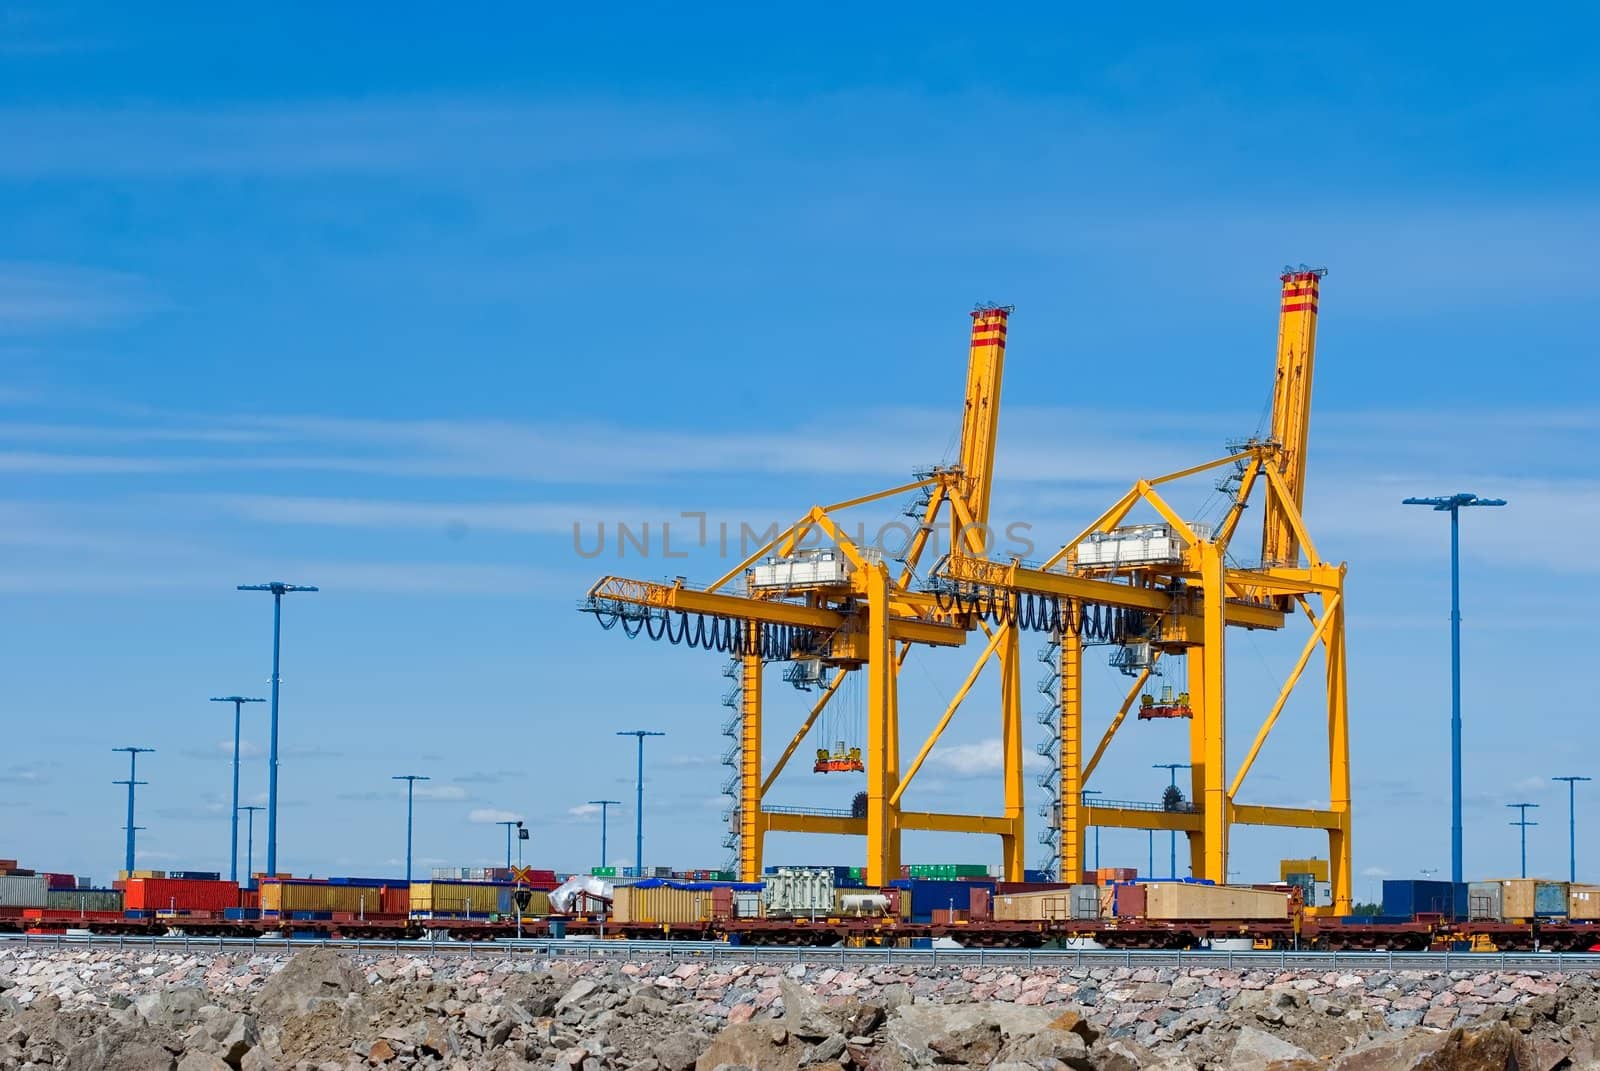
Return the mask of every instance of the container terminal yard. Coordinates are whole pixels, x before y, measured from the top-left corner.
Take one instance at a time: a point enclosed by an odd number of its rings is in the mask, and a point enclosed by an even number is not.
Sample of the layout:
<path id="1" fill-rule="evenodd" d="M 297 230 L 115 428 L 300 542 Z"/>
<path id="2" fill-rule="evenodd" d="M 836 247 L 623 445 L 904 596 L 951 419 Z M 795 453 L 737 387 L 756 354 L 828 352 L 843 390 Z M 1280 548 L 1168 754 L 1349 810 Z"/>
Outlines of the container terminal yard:
<path id="1" fill-rule="evenodd" d="M 138 747 L 129 749 L 127 865 L 109 886 L 48 869 L 48 860 L 0 859 L 0 934 L 467 941 L 519 938 L 715 941 L 742 946 L 1021 949 L 1571 952 L 1600 950 L 1600 887 L 1538 877 L 1384 881 L 1376 910 L 1356 911 L 1344 601 L 1346 564 L 1324 557 L 1304 517 L 1317 325 L 1324 271 L 1301 266 L 1280 274 L 1279 327 L 1269 430 L 1179 471 L 1135 477 L 1126 493 L 1038 563 L 1000 554 L 989 516 L 1011 308 L 985 303 L 972 312 L 957 462 L 914 473 L 907 483 L 807 509 L 712 584 L 601 576 L 578 607 L 614 636 L 668 643 L 726 663 L 727 865 L 717 871 L 599 867 L 584 875 L 530 867 L 437 868 L 424 880 L 405 878 L 299 878 L 276 867 L 276 778 L 268 800 L 266 871 L 235 875 L 133 867 Z M 909 811 L 900 802 L 990 663 L 998 680 L 1003 809 L 990 815 Z M 1293 691 L 1315 691 L 1327 722 L 1327 752 L 1313 764 L 1329 790 L 1326 808 L 1252 804 L 1240 790 Z M 1297 658 L 1238 768 L 1225 768 L 1227 633 L 1301 630 Z M 1188 724 L 1189 760 L 1159 802 L 1107 800 L 1088 785 L 1118 733 L 1155 718 Z M 897 682 L 909 659 L 977 648 L 961 688 L 925 741 L 901 740 Z M 1042 865 L 1026 867 L 1030 814 L 1024 800 L 1024 634 L 1038 641 L 1048 674 L 1044 788 Z M 1183 834 L 1191 877 L 1180 879 L 1087 865 L 1086 838 L 1098 826 Z M 1253 884 L 1230 880 L 1229 837 L 1238 824 L 1325 834 L 1326 855 L 1281 861 L 1278 873 Z M 763 802 L 797 754 L 812 772 L 866 780 L 849 809 L 805 809 Z M 770 832 L 859 836 L 865 848 L 858 864 L 797 867 L 765 865 L 764 840 Z M 907 829 L 999 838 L 1000 866 L 906 863 L 900 842 Z M 763 769 L 764 688 L 777 676 L 817 697 L 772 769 Z M 1086 731 L 1081 669 L 1088 658 L 1105 658 L 1130 680 L 1123 700 L 1098 740 Z M 849 510 L 888 499 L 906 503 L 911 535 L 894 555 L 850 537 Z M 865 689 L 864 741 L 828 739 L 826 711 L 848 681 Z M 1198 478 L 1228 499 L 1219 523 L 1186 519 L 1177 491 Z M 275 596 L 272 765 L 277 753 L 277 611 L 285 594 L 310 589 L 277 582 L 249 587 Z M 1495 501 L 1426 502 L 1442 510 Z M 1461 859 L 1458 779 L 1454 858 Z M 636 730 L 641 776 L 646 730 Z"/>

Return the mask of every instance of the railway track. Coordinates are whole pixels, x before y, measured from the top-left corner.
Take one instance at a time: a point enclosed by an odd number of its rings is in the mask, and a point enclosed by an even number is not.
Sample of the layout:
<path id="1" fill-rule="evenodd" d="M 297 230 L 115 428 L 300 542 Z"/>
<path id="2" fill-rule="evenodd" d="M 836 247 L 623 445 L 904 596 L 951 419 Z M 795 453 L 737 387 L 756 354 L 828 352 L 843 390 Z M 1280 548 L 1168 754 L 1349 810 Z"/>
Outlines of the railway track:
<path id="1" fill-rule="evenodd" d="M 836 966 L 998 966 L 1040 968 L 1131 966 L 1252 968 L 1290 970 L 1520 970 L 1600 973 L 1600 954 L 1521 952 L 1488 953 L 1444 952 L 1222 951 L 1041 949 L 1029 950 L 962 949 L 750 947 L 702 941 L 508 939 L 488 942 L 223 938 L 164 936 L 0 935 L 0 951 L 90 949 L 265 953 L 324 946 L 353 954 L 396 954 L 629 961 L 662 960 L 677 962 Z"/>

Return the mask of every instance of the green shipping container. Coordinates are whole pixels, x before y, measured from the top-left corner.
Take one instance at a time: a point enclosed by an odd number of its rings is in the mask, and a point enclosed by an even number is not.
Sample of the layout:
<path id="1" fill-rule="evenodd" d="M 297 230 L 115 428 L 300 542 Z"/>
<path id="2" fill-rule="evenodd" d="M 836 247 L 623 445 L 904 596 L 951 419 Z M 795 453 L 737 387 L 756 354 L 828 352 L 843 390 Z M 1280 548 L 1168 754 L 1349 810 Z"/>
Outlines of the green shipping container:
<path id="1" fill-rule="evenodd" d="M 120 912 L 124 911 L 122 891 L 117 889 L 75 889 L 73 890 L 48 890 L 46 896 L 48 909 L 72 911 L 79 910 L 91 912 Z"/>

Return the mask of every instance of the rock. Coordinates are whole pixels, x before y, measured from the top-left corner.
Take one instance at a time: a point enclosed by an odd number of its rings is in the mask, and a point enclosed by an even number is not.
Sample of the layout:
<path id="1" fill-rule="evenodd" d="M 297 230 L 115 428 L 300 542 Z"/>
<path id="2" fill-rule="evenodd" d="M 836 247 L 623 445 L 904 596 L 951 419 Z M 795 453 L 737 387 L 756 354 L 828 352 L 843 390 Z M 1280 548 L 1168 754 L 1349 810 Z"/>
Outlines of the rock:
<path id="1" fill-rule="evenodd" d="M 994 1062 L 1001 1048 L 1001 1031 L 998 1023 L 989 1021 L 975 1023 L 954 1032 L 932 1038 L 928 1044 L 936 1063 L 986 1066 Z"/>
<path id="2" fill-rule="evenodd" d="M 787 1032 L 782 1043 L 775 1042 L 772 1024 L 747 1022 L 728 1027 L 716 1036 L 695 1062 L 696 1071 L 712 1071 L 725 1065 L 733 1065 L 765 1071 L 798 1071 L 801 1059 L 806 1050 L 800 1046 L 787 1044 Z"/>
<path id="3" fill-rule="evenodd" d="M 238 1069 L 246 1053 L 261 1043 L 261 1036 L 255 1020 L 247 1015 L 224 1012 L 213 1017 L 207 1025 L 206 1033 L 215 1044 L 219 1058 L 232 1068 Z"/>
<path id="4" fill-rule="evenodd" d="M 1529 1066 L 1532 1071 L 1552 1071 L 1568 1058 L 1572 1051 L 1571 1045 L 1552 1039 L 1536 1039 L 1529 1042 L 1530 1053 L 1532 1061 Z"/>
<path id="5" fill-rule="evenodd" d="M 1245 1025 L 1240 1030 L 1228 1061 L 1231 1071 L 1266 1071 L 1269 1065 L 1291 1061 L 1312 1060 L 1311 1054 L 1305 1050 L 1264 1031 Z"/>
<path id="6" fill-rule="evenodd" d="M 186 1025 L 199 1017 L 201 1008 L 206 1004 L 205 993 L 190 987 L 173 987 L 141 995 L 132 1002 L 139 1015 L 152 1025 L 174 1027 Z"/>
<path id="7" fill-rule="evenodd" d="M 1058 1061 L 1072 1067 L 1088 1071 L 1096 1065 L 1089 1057 L 1089 1046 L 1077 1032 L 1050 1027 L 1031 1035 L 1014 1038 L 1005 1045 L 999 1056 L 1000 1060 L 1034 1063 L 1045 1061 Z"/>
<path id="8" fill-rule="evenodd" d="M 77 1043 L 68 1049 L 59 1065 L 62 1071 L 173 1071 L 177 1063 L 172 1052 L 160 1045 L 140 1037 L 132 1030 L 120 1026 L 103 1028 L 90 1037 Z"/>
<path id="9" fill-rule="evenodd" d="M 1093 1045 L 1100 1036 L 1100 1032 L 1079 1012 L 1070 1010 L 1061 1013 L 1048 1024 L 1048 1028 L 1055 1031 L 1066 1031 L 1079 1035 L 1087 1045 Z"/>
<path id="10" fill-rule="evenodd" d="M 906 1061 L 915 1064 L 932 1064 L 935 1055 L 929 1044 L 935 1039 L 980 1023 L 989 1022 L 998 1025 L 1003 1038 L 1032 1035 L 1049 1028 L 1058 1014 L 1045 1008 L 1003 1004 L 953 1004 L 947 1005 L 913 1004 L 899 1008 L 888 1020 L 885 1029 L 888 1040 Z"/>
<path id="11" fill-rule="evenodd" d="M 195 1051 L 185 1052 L 183 1058 L 177 1062 L 177 1071 L 230 1071 L 230 1066 L 222 1060 L 213 1054 Z"/>
<path id="12" fill-rule="evenodd" d="M 695 1066 L 697 1059 L 708 1043 L 708 1039 L 697 1033 L 674 1031 L 655 1043 L 652 1053 L 662 1071 L 688 1071 Z"/>
<path id="13" fill-rule="evenodd" d="M 298 953 L 263 985 L 256 1002 L 257 1012 L 270 1019 L 279 1020 L 291 1014 L 308 1010 L 318 1002 L 329 1000 L 340 1001 L 353 994 L 364 994 L 368 988 L 365 974 L 354 968 L 343 954 L 333 948 L 317 948 Z"/>
<path id="14" fill-rule="evenodd" d="M 377 1065 L 387 1063 L 397 1059 L 397 1054 L 394 1048 L 386 1039 L 380 1038 L 368 1047 L 366 1055 L 368 1062 Z"/>

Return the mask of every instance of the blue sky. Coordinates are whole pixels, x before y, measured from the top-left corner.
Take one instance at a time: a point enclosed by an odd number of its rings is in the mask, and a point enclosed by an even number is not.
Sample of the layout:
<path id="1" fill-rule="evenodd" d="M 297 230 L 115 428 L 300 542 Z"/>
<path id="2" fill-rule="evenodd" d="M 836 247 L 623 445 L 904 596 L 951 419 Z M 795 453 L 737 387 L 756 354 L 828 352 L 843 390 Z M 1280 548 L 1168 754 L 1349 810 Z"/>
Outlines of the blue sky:
<path id="1" fill-rule="evenodd" d="M 0 699 L 13 732 L 0 765 L 0 854 L 105 877 L 121 860 L 120 744 L 153 745 L 141 807 L 144 863 L 218 867 L 226 853 L 227 719 L 207 696 L 266 688 L 270 606 L 232 587 L 275 577 L 324 588 L 287 605 L 281 862 L 299 873 L 397 870 L 404 806 L 390 774 L 431 773 L 416 835 L 418 858 L 466 865 L 498 857 L 500 811 L 535 823 L 534 857 L 560 869 L 595 863 L 599 828 L 583 801 L 631 794 L 631 750 L 614 729 L 660 727 L 647 788 L 652 862 L 720 864 L 720 662 L 603 632 L 572 608 L 599 572 L 715 576 L 719 561 L 588 561 L 573 552 L 573 525 L 673 520 L 684 510 L 766 525 L 947 458 L 958 423 L 967 311 L 976 300 L 1014 302 L 995 511 L 1064 540 L 1139 476 L 1185 464 L 1257 429 L 1270 384 L 1278 268 L 1326 264 L 1308 507 L 1326 555 L 1350 561 L 1351 676 L 1359 870 L 1399 875 L 1448 866 L 1445 522 L 1397 500 L 1466 488 L 1512 500 L 1466 525 L 1469 873 L 1511 874 L 1517 861 L 1506 801 L 1540 801 L 1530 865 L 1565 870 L 1564 798 L 1546 779 L 1585 768 L 1588 545 L 1599 517 L 1591 259 L 1600 228 L 1595 36 L 1586 16 L 1284 18 L 1179 12 L 1064 17 L 1043 9 L 978 20 L 970 7 L 776 17 L 744 11 L 496 12 L 279 5 L 248 15 L 190 4 L 155 20 L 109 5 L 0 6 L 0 592 Z M 918 784 L 928 807 L 993 807 L 993 723 L 977 705 Z M 1297 698 L 1247 784 L 1261 802 L 1315 802 L 1320 732 Z M 1231 753 L 1240 758 L 1299 641 L 1252 636 L 1233 643 Z M 1155 797 L 1183 730 L 1144 724 L 1117 741 L 1098 780 L 1110 796 Z M 966 667 L 937 657 L 913 671 L 907 721 L 931 723 Z M 1320 848 L 1313 839 L 1240 830 L 1235 865 L 1250 876 Z M 838 805 L 857 785 L 796 773 L 774 801 Z M 993 844 L 927 836 L 909 840 L 911 858 L 994 861 Z M 772 861 L 847 861 L 853 845 L 774 838 Z M 774 752 L 805 709 L 772 674 Z M 264 789 L 262 718 L 251 712 L 245 795 Z M 1106 833 L 1105 862 L 1143 864 L 1144 834 Z M 1097 664 L 1088 686 L 1104 707 L 1119 679 Z M 612 857 L 625 852 L 632 802 L 617 815 Z"/>

